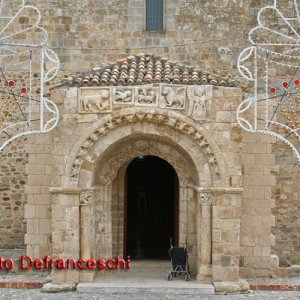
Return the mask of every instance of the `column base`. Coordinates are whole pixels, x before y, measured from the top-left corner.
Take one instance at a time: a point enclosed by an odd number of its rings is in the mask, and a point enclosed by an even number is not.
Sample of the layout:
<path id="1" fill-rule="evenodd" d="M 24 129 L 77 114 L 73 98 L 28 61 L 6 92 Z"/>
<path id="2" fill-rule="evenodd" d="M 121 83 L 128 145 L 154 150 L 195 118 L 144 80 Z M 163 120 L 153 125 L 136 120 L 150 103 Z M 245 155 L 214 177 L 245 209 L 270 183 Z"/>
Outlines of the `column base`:
<path id="1" fill-rule="evenodd" d="M 79 277 L 79 281 L 82 282 L 93 282 L 96 276 L 96 271 L 92 270 L 91 271 L 83 270 L 84 271 L 80 271 Z"/>
<path id="2" fill-rule="evenodd" d="M 199 269 L 199 272 L 197 276 L 196 275 L 196 280 L 202 283 L 212 283 L 212 269 L 211 265 L 201 265 Z"/>
<path id="3" fill-rule="evenodd" d="M 246 292 L 250 290 L 249 283 L 245 280 L 242 279 L 236 282 L 223 281 L 221 282 L 215 282 L 213 283 L 215 290 L 216 293 L 235 293 Z"/>

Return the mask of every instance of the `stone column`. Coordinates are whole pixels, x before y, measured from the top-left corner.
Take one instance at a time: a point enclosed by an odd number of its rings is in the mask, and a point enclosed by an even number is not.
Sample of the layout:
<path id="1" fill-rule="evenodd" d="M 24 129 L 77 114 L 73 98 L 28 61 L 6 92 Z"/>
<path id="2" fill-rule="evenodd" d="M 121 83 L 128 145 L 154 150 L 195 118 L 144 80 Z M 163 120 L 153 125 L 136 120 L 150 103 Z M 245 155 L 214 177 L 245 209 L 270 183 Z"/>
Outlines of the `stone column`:
<path id="1" fill-rule="evenodd" d="M 108 185 L 98 186 L 95 192 L 97 204 L 95 208 L 97 216 L 96 221 L 97 219 L 96 230 L 96 252 L 97 258 L 102 258 L 107 259 L 112 256 L 112 184 Z"/>
<path id="2" fill-rule="evenodd" d="M 94 198 L 93 189 L 83 189 L 80 195 L 80 255 L 82 259 L 88 260 L 94 256 L 93 249 L 93 245 L 95 237 L 93 225 L 94 211 Z M 87 281 L 93 281 L 96 273 L 95 271 L 80 271 L 80 282 Z"/>
<path id="3" fill-rule="evenodd" d="M 198 271 L 197 280 L 207 283 L 213 282 L 212 281 L 211 259 L 212 255 L 212 230 L 211 226 L 212 212 L 211 204 L 212 206 L 212 200 L 211 193 L 207 192 L 198 192 L 197 216 L 197 237 L 198 259 Z"/>
<path id="4" fill-rule="evenodd" d="M 80 198 L 80 248 L 81 258 L 86 259 L 88 259 L 92 257 L 92 228 L 91 224 L 92 214 L 92 208 L 94 203 L 93 198 L 92 190 L 86 190 L 81 193 Z"/>

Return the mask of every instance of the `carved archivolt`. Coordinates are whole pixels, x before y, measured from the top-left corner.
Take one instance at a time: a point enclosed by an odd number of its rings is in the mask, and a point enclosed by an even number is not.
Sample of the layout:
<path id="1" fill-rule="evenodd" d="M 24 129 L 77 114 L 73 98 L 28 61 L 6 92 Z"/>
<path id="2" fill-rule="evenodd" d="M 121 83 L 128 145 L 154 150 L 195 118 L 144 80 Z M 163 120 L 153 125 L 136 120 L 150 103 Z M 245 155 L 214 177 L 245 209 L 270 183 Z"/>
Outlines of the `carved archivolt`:
<path id="1" fill-rule="evenodd" d="M 171 126 L 173 130 L 176 130 L 189 136 L 202 148 L 202 151 L 206 159 L 210 166 L 211 171 L 214 176 L 219 176 L 220 173 L 216 158 L 214 153 L 208 142 L 202 134 L 194 127 L 181 120 L 169 115 L 139 112 L 131 114 L 120 116 L 108 121 L 97 129 L 83 142 L 77 155 L 73 162 L 70 176 L 71 181 L 76 182 L 78 181 L 80 171 L 83 162 L 86 161 L 90 164 L 95 164 L 94 160 L 89 152 L 93 145 L 104 135 L 115 128 L 127 124 L 132 124 L 140 121 L 151 122 L 168 126 Z"/>
<path id="2" fill-rule="evenodd" d="M 187 171 L 188 163 L 180 154 L 174 155 L 174 153 L 170 153 L 171 151 L 171 147 L 160 148 L 156 140 L 147 141 L 149 140 L 143 140 L 131 141 L 130 139 L 130 143 L 125 145 L 118 145 L 114 147 L 119 149 L 114 156 L 108 158 L 104 157 L 100 160 L 105 163 L 100 163 L 101 167 L 101 171 L 99 172 L 98 179 L 100 185 L 105 185 L 110 184 L 113 179 L 116 175 L 121 166 L 125 164 L 130 160 L 138 156 L 145 155 L 153 155 L 161 158 L 166 160 L 176 171 L 182 185 L 187 185 L 191 183 L 191 174 Z"/>

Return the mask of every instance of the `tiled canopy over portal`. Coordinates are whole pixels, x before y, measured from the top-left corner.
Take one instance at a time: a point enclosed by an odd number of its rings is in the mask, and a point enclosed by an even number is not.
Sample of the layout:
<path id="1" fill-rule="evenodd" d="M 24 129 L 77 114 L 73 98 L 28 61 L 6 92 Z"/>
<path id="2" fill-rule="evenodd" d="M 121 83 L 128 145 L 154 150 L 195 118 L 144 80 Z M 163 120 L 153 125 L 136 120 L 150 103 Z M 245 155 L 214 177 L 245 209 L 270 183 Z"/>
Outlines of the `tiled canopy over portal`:
<path id="1" fill-rule="evenodd" d="M 63 83 L 73 86 L 84 87 L 84 86 L 127 85 L 140 85 L 156 83 L 191 85 L 211 85 L 233 87 L 238 86 L 238 82 L 229 77 L 223 77 L 219 75 L 213 74 L 207 71 L 200 71 L 193 67 L 188 66 L 175 62 L 170 61 L 169 59 L 149 54 L 139 54 L 141 55 L 130 56 L 126 58 L 120 59 L 115 64 L 107 64 L 98 68 L 94 68 L 92 71 L 85 73 L 79 73 L 69 77 L 64 80 Z"/>

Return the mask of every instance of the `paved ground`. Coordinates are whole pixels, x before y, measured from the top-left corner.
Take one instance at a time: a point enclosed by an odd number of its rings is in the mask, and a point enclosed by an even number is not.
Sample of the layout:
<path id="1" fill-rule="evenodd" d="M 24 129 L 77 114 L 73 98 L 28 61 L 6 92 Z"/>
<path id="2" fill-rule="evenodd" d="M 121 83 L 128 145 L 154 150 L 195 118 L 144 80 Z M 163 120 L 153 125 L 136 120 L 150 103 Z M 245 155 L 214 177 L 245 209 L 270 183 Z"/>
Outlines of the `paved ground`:
<path id="1" fill-rule="evenodd" d="M 174 293 L 166 293 L 167 289 L 159 293 L 155 289 L 150 292 L 131 294 L 122 294 L 117 292 L 117 287 L 113 293 L 102 293 L 98 291 L 91 290 L 87 293 L 83 290 L 81 292 L 67 292 L 55 294 L 42 293 L 39 289 L 22 289 L 0 288 L 0 300 L 5 299 L 19 300 L 46 299 L 60 300 L 85 299 L 90 299 L 109 300 L 113 299 L 120 300 L 158 300 L 162 299 L 187 300 L 199 299 L 204 300 L 248 300 L 271 300 L 282 299 L 300 300 L 300 292 L 282 291 L 278 292 L 272 291 L 256 291 L 245 294 L 227 295 L 209 295 L 205 294 L 199 295 L 174 295 Z M 146 272 L 147 274 L 146 278 L 151 277 L 154 273 L 155 277 L 159 277 L 160 272 L 165 272 L 161 277 L 162 282 L 169 287 L 175 284 L 183 287 L 187 283 L 183 280 L 168 282 L 166 276 L 170 270 L 161 265 L 159 270 L 147 265 L 147 269 L 143 264 L 131 269 L 126 275 L 125 278 L 127 285 L 131 280 L 138 281 L 136 277 Z M 255 284 L 279 284 L 300 285 L 300 277 L 286 278 L 281 278 L 249 278 L 247 282 Z M 27 280 L 31 281 L 46 282 L 46 274 L 29 276 L 19 275 L 7 275 L 2 274 L 0 277 L 0 282 L 21 282 Z M 108 273 L 104 276 L 106 284 L 117 283 L 123 277 L 121 273 Z M 100 286 L 104 285 L 103 277 L 99 276 L 95 280 Z M 147 286 L 147 282 L 142 281 L 141 286 Z M 140 267 L 141 270 L 135 269 Z"/>
<path id="2" fill-rule="evenodd" d="M 39 299 L 71 300 L 74 299 L 90 299 L 109 300 L 113 299 L 118 300 L 158 300 L 162 299 L 183 300 L 191 300 L 195 299 L 208 300 L 237 300 L 241 299 L 246 300 L 246 299 L 257 300 L 267 300 L 282 299 L 300 300 L 300 292 L 256 292 L 247 294 L 233 295 L 200 295 L 199 297 L 190 295 L 184 296 L 183 295 L 177 296 L 165 294 L 131 294 L 127 295 L 117 294 L 107 294 L 101 295 L 93 293 L 86 294 L 82 294 L 75 292 L 64 293 L 54 294 L 46 294 L 42 293 L 38 290 L 18 289 L 6 289 L 0 289 L 0 299 L 13 299 L 11 300 L 20 299 L 24 300 Z"/>

